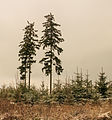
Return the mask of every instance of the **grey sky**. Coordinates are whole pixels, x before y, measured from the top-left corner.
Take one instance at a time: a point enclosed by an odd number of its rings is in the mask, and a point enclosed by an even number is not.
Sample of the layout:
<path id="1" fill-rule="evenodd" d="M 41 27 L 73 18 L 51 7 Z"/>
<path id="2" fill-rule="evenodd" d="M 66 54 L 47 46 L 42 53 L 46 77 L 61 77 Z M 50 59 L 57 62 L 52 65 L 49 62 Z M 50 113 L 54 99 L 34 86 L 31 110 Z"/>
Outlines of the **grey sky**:
<path id="1" fill-rule="evenodd" d="M 88 68 L 92 79 L 97 79 L 97 74 L 100 70 L 101 66 L 104 66 L 105 71 L 110 76 L 112 76 L 111 71 L 112 73 L 112 62 L 111 64 L 112 58 L 112 0 L 0 0 L 0 83 L 3 84 L 9 82 L 15 81 L 15 75 L 19 64 L 18 59 L 18 53 L 19 49 L 18 46 L 23 37 L 23 33 L 22 29 L 26 26 L 28 20 L 32 22 L 36 22 L 35 27 L 39 30 L 38 34 L 40 39 L 42 34 L 41 31 L 43 30 L 42 23 L 45 21 L 44 16 L 52 12 L 55 16 L 56 22 L 61 24 L 60 28 L 62 32 L 65 42 L 61 46 L 63 47 L 64 51 L 61 57 L 63 62 L 64 72 L 61 78 L 65 78 L 66 74 L 72 76 L 75 71 L 77 66 L 83 69 L 85 73 Z M 43 54 L 41 50 L 37 53 L 37 64 L 33 65 L 33 69 L 32 80 L 34 84 L 39 84 L 41 80 L 49 80 L 41 72 L 41 68 L 42 66 L 38 64 L 38 62 L 41 58 Z M 54 77 L 57 78 L 56 74 Z"/>

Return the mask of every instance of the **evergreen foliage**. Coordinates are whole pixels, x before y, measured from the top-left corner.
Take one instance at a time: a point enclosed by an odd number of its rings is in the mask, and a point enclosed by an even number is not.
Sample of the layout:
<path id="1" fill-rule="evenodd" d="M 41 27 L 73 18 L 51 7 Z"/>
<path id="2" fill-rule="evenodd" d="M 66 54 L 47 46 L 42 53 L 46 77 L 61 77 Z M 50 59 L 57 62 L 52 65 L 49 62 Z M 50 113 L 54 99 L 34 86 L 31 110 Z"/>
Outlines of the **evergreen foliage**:
<path id="1" fill-rule="evenodd" d="M 28 24 L 24 30 L 24 37 L 19 46 L 20 47 L 19 54 L 19 61 L 21 61 L 21 65 L 17 68 L 20 70 L 20 79 L 24 81 L 24 85 L 22 84 L 18 84 L 16 88 L 10 86 L 8 87 L 3 86 L 0 90 L 0 98 L 6 98 L 13 101 L 18 102 L 31 103 L 32 105 L 35 103 L 42 103 L 48 104 L 53 103 L 57 103 L 61 104 L 66 103 L 72 104 L 77 101 L 92 100 L 97 101 L 101 98 L 103 97 L 104 99 L 108 97 L 111 99 L 112 97 L 112 81 L 110 82 L 106 82 L 107 78 L 104 71 L 103 72 L 103 67 L 99 75 L 99 78 L 95 85 L 91 83 L 93 82 L 89 78 L 88 70 L 84 78 L 82 71 L 82 69 L 80 73 L 79 72 L 77 67 L 77 72 L 75 73 L 76 77 L 75 79 L 72 79 L 72 81 L 68 83 L 62 84 L 60 80 L 56 80 L 58 81 L 54 84 L 53 91 L 52 88 L 52 83 L 53 67 L 54 67 L 56 74 L 60 76 L 63 71 L 63 67 L 62 69 L 61 61 L 58 57 L 63 51 L 63 49 L 58 45 L 65 40 L 62 38 L 61 31 L 56 28 L 60 26 L 60 25 L 55 22 L 54 15 L 50 14 L 46 16 L 45 15 L 46 20 L 47 21 L 43 23 L 43 27 L 45 28 L 42 32 L 45 34 L 42 36 L 40 41 L 38 41 L 37 30 L 34 29 L 34 23 L 29 23 L 27 20 Z M 36 89 L 34 86 L 30 88 L 31 67 L 33 63 L 37 62 L 34 58 L 36 55 L 36 50 L 40 48 L 40 46 L 42 47 L 45 52 L 45 57 L 38 61 L 44 65 L 42 69 L 46 76 L 50 76 L 50 95 L 48 91 L 49 91 L 48 86 L 46 89 L 43 81 L 39 89 Z M 28 75 L 28 86 L 26 79 Z"/>
<path id="2" fill-rule="evenodd" d="M 112 97 L 112 81 L 110 81 L 108 87 L 108 91 L 107 94 L 108 92 L 108 97 Z"/>
<path id="3" fill-rule="evenodd" d="M 75 100 L 79 100 L 84 97 L 85 97 L 85 93 L 84 82 L 83 78 L 82 69 L 80 74 L 78 71 L 78 69 L 77 67 L 76 79 L 72 84 L 72 93 L 73 95 Z"/>
<path id="4" fill-rule="evenodd" d="M 54 84 L 54 88 L 52 93 L 53 99 L 54 101 L 60 103 L 64 103 L 65 98 L 65 94 L 63 92 L 63 87 L 61 83 L 60 84 L 60 80 L 57 80 L 57 83 Z"/>
<path id="5" fill-rule="evenodd" d="M 53 68 L 51 67 L 55 66 L 55 71 L 59 76 L 62 73 L 63 69 L 61 65 L 61 61 L 56 55 L 56 51 L 58 56 L 59 55 L 62 53 L 63 49 L 59 47 L 59 43 L 64 41 L 64 40 L 61 36 L 61 31 L 56 28 L 56 27 L 60 26 L 59 24 L 55 23 L 54 14 L 53 16 L 50 12 L 50 14 L 44 17 L 47 19 L 46 22 L 43 23 L 43 27 L 45 27 L 45 30 L 42 31 L 44 34 L 41 39 L 40 42 L 40 43 L 43 48 L 44 51 L 45 49 L 45 57 L 40 60 L 40 63 L 44 64 L 44 67 L 42 69 L 43 73 L 44 71 L 47 76 L 49 75 L 50 77 L 50 94 L 52 90 L 52 72 Z"/>
<path id="6" fill-rule="evenodd" d="M 22 84 L 18 84 L 16 88 L 10 86 L 8 87 L 4 86 L 1 88 L 0 89 L 0 98 L 4 98 L 15 102 L 19 102 L 30 103 L 31 105 L 39 103 L 44 104 L 56 103 L 61 104 L 73 104 L 78 101 L 82 103 L 84 103 L 89 100 L 94 102 L 96 103 L 99 101 L 97 100 L 102 100 L 102 96 L 105 101 L 106 98 L 104 97 L 108 97 L 111 101 L 112 97 L 112 82 L 109 82 L 107 89 L 104 89 L 105 84 L 103 86 L 100 82 L 101 79 L 95 84 L 97 85 L 91 84 L 91 81 L 88 76 L 88 72 L 86 75 L 86 78 L 82 77 L 82 84 L 76 84 L 81 80 L 82 72 L 81 74 L 77 72 L 79 74 L 76 74 L 76 79 L 72 80 L 72 82 L 67 83 L 67 82 L 64 84 L 62 84 L 60 80 L 56 80 L 58 81 L 54 84 L 53 90 L 51 95 L 50 93 L 49 95 L 48 88 L 46 88 L 44 82 L 41 83 L 40 89 L 36 89 L 34 86 L 30 88 L 30 89 L 26 87 Z M 105 74 L 103 74 L 103 77 L 98 77 L 100 78 L 105 78 L 105 82 L 103 83 L 108 83 L 106 81 Z M 102 73 L 105 73 L 103 72 L 101 72 L 100 76 L 102 76 Z M 77 85 L 81 85 L 82 86 L 81 88 Z M 77 77 L 80 80 L 78 81 L 77 82 Z M 104 95 L 104 91 L 105 90 L 106 90 L 105 93 Z M 103 92 L 101 91 L 102 90 L 103 90 Z M 101 87 L 102 85 L 103 87 Z"/>
<path id="7" fill-rule="evenodd" d="M 37 34 L 37 30 L 34 29 L 34 23 L 29 23 L 28 21 L 28 25 L 25 27 L 24 32 L 24 37 L 22 42 L 21 40 L 19 47 L 20 47 L 19 56 L 19 61 L 21 61 L 21 65 L 17 68 L 20 70 L 20 76 L 21 74 L 20 79 L 23 80 L 24 80 L 25 84 L 25 88 L 26 86 L 26 75 L 28 72 L 29 76 L 29 90 L 30 88 L 30 82 L 31 72 L 31 68 L 32 64 L 36 62 L 36 60 L 34 60 L 34 56 L 36 56 L 36 49 L 39 49 L 39 46 L 37 38 L 38 38 Z"/>
<path id="8" fill-rule="evenodd" d="M 106 82 L 107 78 L 104 71 L 103 72 L 103 67 L 102 70 L 99 75 L 99 81 L 97 83 L 97 89 L 99 93 L 100 93 L 102 97 L 107 97 L 108 86 L 108 82 L 107 81 Z"/>
<path id="9" fill-rule="evenodd" d="M 85 93 L 86 91 L 85 97 L 87 98 L 91 98 L 92 96 L 92 80 L 89 80 L 89 75 L 87 70 L 86 78 L 84 82 L 85 82 Z"/>
<path id="10" fill-rule="evenodd" d="M 48 88 L 45 88 L 45 85 L 43 80 L 42 83 L 40 87 L 40 91 L 39 89 L 40 93 L 40 99 L 41 97 L 40 102 L 42 103 L 49 104 L 50 102 L 50 97 L 48 93 Z"/>

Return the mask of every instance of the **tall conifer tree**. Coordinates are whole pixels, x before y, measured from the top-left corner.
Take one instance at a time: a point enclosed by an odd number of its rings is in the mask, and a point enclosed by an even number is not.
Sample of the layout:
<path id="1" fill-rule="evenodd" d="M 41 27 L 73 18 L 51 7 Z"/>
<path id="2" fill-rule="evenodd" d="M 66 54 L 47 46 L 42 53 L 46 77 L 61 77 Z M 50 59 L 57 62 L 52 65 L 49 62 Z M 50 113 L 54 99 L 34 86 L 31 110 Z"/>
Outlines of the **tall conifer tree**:
<path id="1" fill-rule="evenodd" d="M 58 75 L 60 75 L 62 73 L 63 69 L 61 65 L 61 61 L 56 55 L 56 51 L 58 56 L 59 55 L 62 53 L 63 49 L 58 46 L 59 44 L 60 43 L 64 41 L 64 40 L 61 36 L 61 31 L 56 28 L 56 27 L 60 26 L 59 24 L 55 23 L 54 15 L 53 15 L 50 13 L 49 15 L 45 16 L 46 20 L 47 21 L 43 23 L 43 27 L 46 29 L 42 31 L 44 34 L 41 39 L 40 41 L 41 45 L 45 51 L 45 56 L 41 61 L 40 59 L 40 63 L 44 64 L 44 67 L 42 69 L 43 73 L 44 71 L 46 75 L 49 76 L 50 76 L 50 94 L 52 90 L 52 78 L 53 66 L 55 66 L 55 70 Z"/>
<path id="2" fill-rule="evenodd" d="M 29 79 L 28 84 L 29 82 L 29 88 L 30 90 L 30 86 L 31 70 L 31 65 L 37 61 L 35 59 L 34 61 L 34 56 L 36 56 L 36 49 L 39 49 L 39 46 L 37 36 L 38 38 L 37 34 L 37 30 L 34 29 L 34 23 L 29 23 L 27 20 L 28 24 L 25 28 L 24 31 L 24 37 L 22 42 L 21 40 L 19 47 L 20 47 L 19 56 L 19 61 L 21 61 L 21 64 L 18 69 L 20 70 L 20 79 L 25 81 L 25 88 L 26 86 L 26 75 L 28 72 Z"/>

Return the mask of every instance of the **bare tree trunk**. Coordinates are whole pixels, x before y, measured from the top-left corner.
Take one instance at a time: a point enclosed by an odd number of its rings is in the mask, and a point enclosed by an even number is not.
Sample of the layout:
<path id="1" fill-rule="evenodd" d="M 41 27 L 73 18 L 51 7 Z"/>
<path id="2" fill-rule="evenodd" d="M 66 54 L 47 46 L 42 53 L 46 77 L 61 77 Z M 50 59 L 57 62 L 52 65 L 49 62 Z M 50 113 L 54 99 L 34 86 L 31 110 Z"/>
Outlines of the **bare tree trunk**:
<path id="1" fill-rule="evenodd" d="M 50 79 L 50 95 L 52 92 L 52 64 L 51 62 L 51 66 Z"/>
<path id="2" fill-rule="evenodd" d="M 52 92 L 52 44 L 51 46 L 51 53 L 50 64 L 51 68 L 50 75 L 50 95 Z"/>
<path id="3" fill-rule="evenodd" d="M 26 87 L 26 59 L 25 61 L 25 89 Z"/>
<path id="4" fill-rule="evenodd" d="M 29 84 L 28 88 L 30 89 L 31 77 L 31 64 L 29 62 Z"/>

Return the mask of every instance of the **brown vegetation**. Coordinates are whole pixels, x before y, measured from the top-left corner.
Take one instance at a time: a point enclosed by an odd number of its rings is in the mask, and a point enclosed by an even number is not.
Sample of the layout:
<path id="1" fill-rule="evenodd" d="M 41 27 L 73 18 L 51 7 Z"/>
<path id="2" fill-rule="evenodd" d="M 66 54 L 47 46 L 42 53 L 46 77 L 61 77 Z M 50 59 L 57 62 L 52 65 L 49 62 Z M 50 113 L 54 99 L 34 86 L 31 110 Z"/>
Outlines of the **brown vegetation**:
<path id="1" fill-rule="evenodd" d="M 91 102 L 81 103 L 83 102 L 77 103 L 72 104 L 74 105 L 56 104 L 47 105 L 43 104 L 35 104 L 35 105 L 20 103 L 15 103 L 11 102 L 8 100 L 4 99 L 0 99 L 0 119 L 3 120 L 112 120 L 112 101 L 102 101 L 95 103 Z"/>

